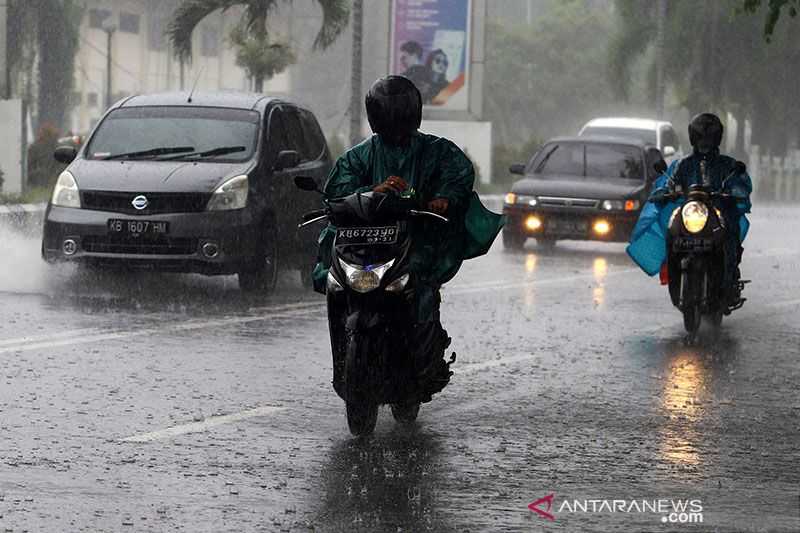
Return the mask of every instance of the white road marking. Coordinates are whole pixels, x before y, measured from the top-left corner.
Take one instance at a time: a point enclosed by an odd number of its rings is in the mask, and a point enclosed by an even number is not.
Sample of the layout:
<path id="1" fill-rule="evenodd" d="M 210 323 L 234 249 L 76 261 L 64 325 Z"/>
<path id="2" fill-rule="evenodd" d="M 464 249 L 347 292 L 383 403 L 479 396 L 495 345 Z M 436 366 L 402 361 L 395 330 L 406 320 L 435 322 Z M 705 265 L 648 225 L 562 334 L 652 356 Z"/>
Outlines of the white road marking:
<path id="1" fill-rule="evenodd" d="M 264 406 L 227 415 L 217 416 L 210 417 L 202 421 L 183 424 L 151 432 L 135 435 L 121 439 L 121 442 L 138 443 L 144 443 L 171 438 L 185 434 L 203 432 L 218 426 L 237 422 L 251 418 L 271 415 L 286 409 L 284 407 L 268 406 Z"/>
<path id="2" fill-rule="evenodd" d="M 168 325 L 160 327 L 118 331 L 60 339 L 56 338 L 39 342 L 23 343 L 0 347 L 0 354 L 51 348 L 73 345 L 93 343 L 102 341 L 117 340 L 138 336 L 148 336 L 171 331 L 188 331 L 234 325 L 273 319 L 290 318 L 298 316 L 304 316 L 311 312 L 323 309 L 325 304 L 315 303 L 307 303 L 305 304 L 292 304 L 276 308 L 267 314 L 263 314 L 202 321 L 192 321 L 180 324 Z"/>
<path id="3" fill-rule="evenodd" d="M 20 344 L 49 340 L 67 337 L 73 337 L 83 335 L 89 335 L 101 333 L 101 330 L 94 328 L 88 328 L 86 329 L 77 329 L 51 333 L 36 335 L 32 335 L 11 339 L 0 340 L 0 346 Z"/>
<path id="4" fill-rule="evenodd" d="M 203 321 L 190 321 L 185 323 L 135 330 L 125 330 L 103 333 L 90 330 L 76 330 L 25 338 L 0 340 L 0 354 L 51 348 L 104 341 L 117 340 L 138 336 L 153 335 L 166 332 L 187 331 L 241 324 L 271 319 L 290 318 L 307 315 L 307 313 L 324 309 L 326 304 L 322 302 L 298 303 L 253 309 L 260 314 Z M 555 285 L 584 280 L 591 281 L 597 277 L 593 272 L 567 276 L 538 279 L 509 283 L 501 281 L 480 282 L 471 284 L 444 286 L 443 295 L 459 295 L 490 291 L 507 290 L 549 285 Z M 786 248 L 773 248 L 760 253 L 751 254 L 749 259 L 760 259 L 796 255 L 800 252 Z M 625 268 L 604 273 L 605 278 L 639 272 L 639 268 Z M 796 300 L 766 304 L 770 307 L 793 306 Z"/>
<path id="5" fill-rule="evenodd" d="M 535 354 L 522 354 L 514 356 L 504 357 L 483 362 L 477 363 L 469 363 L 465 362 L 460 368 L 458 365 L 458 361 L 456 361 L 455 366 L 452 367 L 455 375 L 466 375 L 500 366 L 504 366 L 528 360 L 536 359 L 539 356 Z"/>

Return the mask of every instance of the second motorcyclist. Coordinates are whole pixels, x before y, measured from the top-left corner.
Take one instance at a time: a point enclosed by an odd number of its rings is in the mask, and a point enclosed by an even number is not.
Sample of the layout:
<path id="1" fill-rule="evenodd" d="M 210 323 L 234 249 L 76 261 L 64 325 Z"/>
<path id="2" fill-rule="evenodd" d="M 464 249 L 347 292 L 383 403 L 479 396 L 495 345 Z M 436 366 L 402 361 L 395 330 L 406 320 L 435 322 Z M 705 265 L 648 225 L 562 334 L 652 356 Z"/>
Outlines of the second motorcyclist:
<path id="1" fill-rule="evenodd" d="M 702 184 L 705 178 L 712 190 L 727 193 L 730 197 L 716 205 L 723 215 L 727 227 L 734 229 L 725 233 L 728 240 L 725 247 L 726 265 L 724 276 L 727 304 L 734 308 L 741 299 L 738 282 L 740 277 L 739 266 L 743 252 L 742 243 L 749 227 L 745 214 L 750 212 L 752 185 L 750 178 L 742 166 L 735 159 L 719 153 L 724 129 L 719 117 L 711 113 L 702 113 L 695 116 L 690 123 L 688 130 L 693 152 L 682 160 L 674 162 L 656 183 L 648 204 L 643 211 L 632 235 L 629 255 L 644 268 L 649 259 L 643 256 L 649 251 L 656 250 L 661 253 L 664 245 L 658 241 L 665 236 L 667 216 L 671 210 L 665 208 L 667 200 L 673 192 L 687 192 L 692 185 Z M 653 248 L 642 244 L 647 240 L 653 240 Z"/>

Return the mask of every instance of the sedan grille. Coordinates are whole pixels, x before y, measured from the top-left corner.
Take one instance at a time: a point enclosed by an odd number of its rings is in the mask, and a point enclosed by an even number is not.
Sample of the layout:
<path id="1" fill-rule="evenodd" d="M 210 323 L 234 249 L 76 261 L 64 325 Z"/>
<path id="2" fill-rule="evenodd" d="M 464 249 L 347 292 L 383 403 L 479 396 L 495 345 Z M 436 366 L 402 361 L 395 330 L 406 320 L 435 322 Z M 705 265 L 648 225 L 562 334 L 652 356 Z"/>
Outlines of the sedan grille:
<path id="1" fill-rule="evenodd" d="M 204 211 L 210 198 L 210 194 L 204 193 L 139 193 L 92 191 L 84 191 L 82 195 L 82 207 L 87 209 L 138 215 L 145 215 L 175 213 L 191 213 Z M 139 196 L 144 196 L 147 200 L 147 206 L 143 209 L 135 209 L 132 202 Z"/>
<path id="2" fill-rule="evenodd" d="M 197 239 L 181 238 L 163 238 L 140 240 L 105 236 L 87 236 L 82 239 L 82 247 L 84 251 L 92 253 L 127 254 L 156 255 L 192 255 L 197 252 L 198 243 Z"/>
<path id="3" fill-rule="evenodd" d="M 558 197 L 539 196 L 539 203 L 541 206 L 560 207 L 569 207 L 589 209 L 593 209 L 597 208 L 599 204 L 599 200 L 589 199 Z"/>

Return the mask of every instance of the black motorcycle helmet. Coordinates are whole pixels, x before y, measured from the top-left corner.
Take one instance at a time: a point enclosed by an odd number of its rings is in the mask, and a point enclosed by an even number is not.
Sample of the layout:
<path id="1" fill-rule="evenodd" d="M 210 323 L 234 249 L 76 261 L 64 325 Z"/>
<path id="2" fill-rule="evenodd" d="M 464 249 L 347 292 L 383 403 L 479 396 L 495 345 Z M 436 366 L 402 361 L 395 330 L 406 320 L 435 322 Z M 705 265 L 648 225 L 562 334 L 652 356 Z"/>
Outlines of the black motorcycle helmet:
<path id="1" fill-rule="evenodd" d="M 690 143 L 697 152 L 705 154 L 717 150 L 721 144 L 724 127 L 718 116 L 712 113 L 701 113 L 692 118 L 688 128 Z"/>
<path id="2" fill-rule="evenodd" d="M 368 91 L 365 98 L 365 104 L 369 123 L 372 131 L 389 144 L 398 145 L 405 144 L 412 134 L 420 127 L 422 116 L 422 100 L 420 92 L 412 81 L 402 76 L 390 75 L 377 80 Z"/>

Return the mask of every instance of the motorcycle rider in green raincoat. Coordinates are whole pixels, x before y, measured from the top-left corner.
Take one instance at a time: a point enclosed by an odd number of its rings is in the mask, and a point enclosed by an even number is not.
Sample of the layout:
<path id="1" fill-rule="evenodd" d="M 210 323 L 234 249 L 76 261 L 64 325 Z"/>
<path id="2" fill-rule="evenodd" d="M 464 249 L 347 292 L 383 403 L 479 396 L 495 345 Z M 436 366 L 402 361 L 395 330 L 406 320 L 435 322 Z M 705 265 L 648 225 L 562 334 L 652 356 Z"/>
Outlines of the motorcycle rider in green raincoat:
<path id="1" fill-rule="evenodd" d="M 411 252 L 411 270 L 416 279 L 417 288 L 412 346 L 417 346 L 420 353 L 411 355 L 427 360 L 434 366 L 444 365 L 443 355 L 449 340 L 439 321 L 440 287 L 455 275 L 463 260 L 486 254 L 503 223 L 503 217 L 484 208 L 473 189 L 475 174 L 472 163 L 460 148 L 449 140 L 419 132 L 422 114 L 422 99 L 419 91 L 410 80 L 401 76 L 389 76 L 376 81 L 368 92 L 365 99 L 368 120 L 374 135 L 344 153 L 335 163 L 324 189 L 326 199 L 338 198 L 357 192 L 375 191 L 409 196 L 417 200 L 421 209 L 426 209 L 446 217 L 451 221 L 445 225 L 432 222 L 420 222 L 412 232 L 414 247 Z M 324 293 L 327 274 L 331 260 L 335 229 L 329 225 L 320 236 L 319 260 L 313 275 L 315 290 Z"/>

